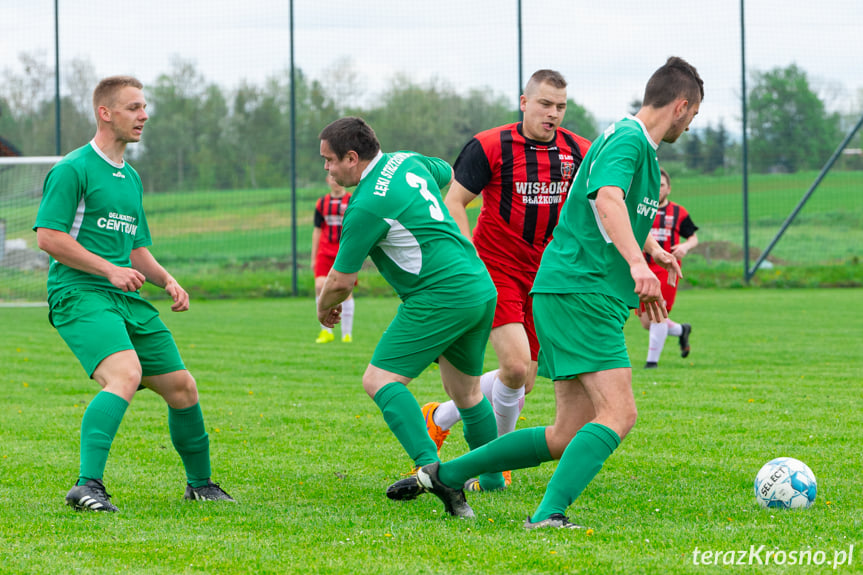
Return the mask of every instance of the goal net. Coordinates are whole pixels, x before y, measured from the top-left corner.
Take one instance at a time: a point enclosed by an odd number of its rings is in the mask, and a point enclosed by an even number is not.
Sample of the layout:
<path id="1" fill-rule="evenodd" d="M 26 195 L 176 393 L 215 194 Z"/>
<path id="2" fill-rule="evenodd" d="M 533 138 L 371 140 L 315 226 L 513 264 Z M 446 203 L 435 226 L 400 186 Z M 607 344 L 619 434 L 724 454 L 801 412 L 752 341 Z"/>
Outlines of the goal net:
<path id="1" fill-rule="evenodd" d="M 41 198 L 44 179 L 51 167 L 62 158 L 51 157 L 0 157 L 0 306 L 45 304 L 48 256 L 36 246 L 36 234 L 32 231 Z"/>

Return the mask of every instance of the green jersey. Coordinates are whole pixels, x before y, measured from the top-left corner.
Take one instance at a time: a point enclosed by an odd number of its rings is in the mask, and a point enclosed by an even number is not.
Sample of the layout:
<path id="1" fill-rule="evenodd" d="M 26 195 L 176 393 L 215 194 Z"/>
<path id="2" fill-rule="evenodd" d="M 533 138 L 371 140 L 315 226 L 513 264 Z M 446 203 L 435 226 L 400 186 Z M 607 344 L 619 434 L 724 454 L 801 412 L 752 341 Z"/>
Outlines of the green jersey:
<path id="1" fill-rule="evenodd" d="M 151 239 L 142 205 L 143 188 L 139 174 L 127 163 L 115 164 L 96 147 L 93 141 L 86 145 L 68 154 L 49 171 L 44 184 L 42 198 L 33 229 L 46 228 L 68 233 L 87 250 L 118 266 L 131 267 L 130 256 L 132 249 L 151 245 Z M 95 287 L 123 293 L 105 278 L 69 267 L 51 258 L 47 285 L 49 302 L 53 303 L 67 290 L 78 287 Z"/>
<path id="2" fill-rule="evenodd" d="M 449 183 L 452 174 L 450 164 L 440 159 L 427 157 L 411 152 L 398 152 L 390 154 L 379 154 L 364 171 L 344 215 L 340 246 L 334 265 L 338 272 L 349 274 L 359 271 L 367 254 L 403 301 L 411 300 L 422 305 L 458 308 L 478 305 L 496 296 L 495 287 L 473 246 L 462 234 L 443 203 L 440 189 Z"/>
<path id="3" fill-rule="evenodd" d="M 629 116 L 610 126 L 591 146 L 577 173 L 568 197 L 563 207 L 553 238 L 546 248 L 532 289 L 532 293 L 600 293 L 617 298 L 632 309 L 638 307 L 639 303 L 629 265 L 623 258 L 606 233 L 595 208 L 596 193 L 603 186 L 613 186 L 623 190 L 625 202 L 636 241 L 643 247 L 657 212 L 660 181 L 660 169 L 656 154 L 657 144 L 653 142 L 642 122 L 633 116 Z"/>

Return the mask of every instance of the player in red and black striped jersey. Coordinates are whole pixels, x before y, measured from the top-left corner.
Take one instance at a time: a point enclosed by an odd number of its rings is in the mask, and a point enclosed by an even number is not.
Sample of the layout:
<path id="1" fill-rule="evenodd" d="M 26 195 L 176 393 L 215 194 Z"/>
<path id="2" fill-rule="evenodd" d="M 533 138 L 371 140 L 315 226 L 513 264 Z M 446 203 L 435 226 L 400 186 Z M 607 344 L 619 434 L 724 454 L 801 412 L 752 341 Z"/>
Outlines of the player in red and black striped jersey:
<path id="1" fill-rule="evenodd" d="M 523 121 L 480 132 L 465 145 L 454 165 L 454 179 L 444 201 L 464 235 L 471 237 L 498 290 L 498 302 L 490 340 L 498 358 L 500 368 L 482 377 L 482 390 L 495 407 L 500 435 L 513 430 L 523 404 L 524 394 L 532 388 L 536 375 L 539 344 L 536 337 L 529 293 L 545 247 L 550 240 L 571 183 L 591 142 L 560 126 L 566 109 L 566 82 L 559 72 L 541 69 L 532 75 L 520 99 Z M 460 417 L 452 402 L 438 406 L 433 403 L 423 408 L 432 438 L 440 438 Z M 465 207 L 481 193 L 484 202 L 472 235 Z"/>
<path id="2" fill-rule="evenodd" d="M 315 289 L 316 301 L 320 294 L 325 280 L 334 263 L 338 250 L 341 236 L 343 215 L 352 196 L 328 174 L 326 180 L 331 192 L 318 199 L 315 210 L 311 257 L 315 278 Z M 349 297 L 342 305 L 341 328 L 342 340 L 347 343 L 352 342 L 352 328 L 355 305 L 353 297 Z M 321 330 L 315 343 L 329 343 L 335 339 L 331 329 L 321 325 Z"/>
<path id="3" fill-rule="evenodd" d="M 679 261 L 692 249 L 698 245 L 697 228 L 684 206 L 669 201 L 668 197 L 671 191 L 670 176 L 665 170 L 661 169 L 661 177 L 659 207 L 650 233 L 663 249 L 676 257 Z M 646 314 L 640 313 L 642 326 L 649 331 L 649 346 L 645 368 L 656 368 L 666 340 L 669 335 L 678 337 L 682 357 L 688 357 L 690 350 L 689 337 L 692 329 L 689 323 L 680 324 L 668 319 L 661 323 L 651 323 Z M 644 254 L 651 270 L 661 282 L 663 299 L 670 315 L 676 296 L 677 284 L 668 285 L 668 271 L 654 262 L 648 254 Z"/>

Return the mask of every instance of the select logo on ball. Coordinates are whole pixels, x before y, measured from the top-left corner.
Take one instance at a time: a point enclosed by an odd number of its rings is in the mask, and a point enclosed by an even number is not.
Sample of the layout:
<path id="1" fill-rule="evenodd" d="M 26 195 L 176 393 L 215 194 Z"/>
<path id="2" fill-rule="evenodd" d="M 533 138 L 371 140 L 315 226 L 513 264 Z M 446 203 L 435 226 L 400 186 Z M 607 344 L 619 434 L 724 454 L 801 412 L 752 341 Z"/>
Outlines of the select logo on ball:
<path id="1" fill-rule="evenodd" d="M 814 474 L 806 464 L 796 459 L 788 457 L 782 457 L 770 461 L 760 469 L 755 479 L 754 486 L 756 499 L 761 507 L 767 508 L 790 509 L 808 508 L 814 503 L 817 492 L 817 484 Z"/>

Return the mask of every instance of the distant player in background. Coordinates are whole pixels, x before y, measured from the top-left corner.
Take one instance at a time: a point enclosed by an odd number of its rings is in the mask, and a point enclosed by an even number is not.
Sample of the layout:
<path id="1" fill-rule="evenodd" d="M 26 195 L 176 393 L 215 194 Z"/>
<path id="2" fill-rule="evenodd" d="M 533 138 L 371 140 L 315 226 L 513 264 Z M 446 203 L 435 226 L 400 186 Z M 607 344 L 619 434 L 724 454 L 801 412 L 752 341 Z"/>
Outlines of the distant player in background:
<path id="1" fill-rule="evenodd" d="M 327 278 L 318 301 L 318 320 L 327 327 L 337 324 L 365 258 L 369 256 L 403 302 L 380 339 L 362 379 L 363 388 L 380 409 L 387 424 L 416 466 L 439 461 L 438 449 L 426 431 L 421 408 L 406 386 L 433 362 L 438 362 L 444 390 L 456 403 L 464 421 L 464 437 L 472 449 L 498 436 L 492 406 L 482 395 L 479 384 L 496 300 L 494 284 L 470 242 L 463 236 L 443 205 L 440 189 L 451 183 L 452 169 L 446 161 L 409 152 L 383 153 L 373 129 L 360 118 L 346 117 L 329 124 L 320 134 L 320 151 L 326 171 L 342 186 L 357 186 L 344 217 L 342 240 L 336 260 Z M 462 486 L 448 491 L 447 513 L 466 516 Z M 502 487 L 504 480 L 499 472 L 493 479 Z"/>
<path id="2" fill-rule="evenodd" d="M 499 369 L 483 374 L 481 388 L 495 410 L 500 435 L 513 431 L 523 406 L 525 394 L 532 389 L 536 376 L 538 347 L 529 294 L 545 247 L 551 238 L 570 185 L 590 144 L 588 140 L 560 127 L 567 105 L 567 84 L 560 72 L 540 69 L 531 76 L 520 99 L 523 121 L 480 132 L 465 145 L 454 165 L 454 180 L 445 198 L 445 203 L 465 236 L 472 239 L 495 284 L 498 294 L 497 306 L 490 340 L 498 358 Z M 453 402 L 426 404 L 423 409 L 430 434 L 440 448 L 454 423 L 460 419 Z M 465 207 L 481 193 L 484 201 L 472 235 Z M 489 487 L 474 480 L 465 487 L 469 490 L 481 490 Z"/>
<path id="3" fill-rule="evenodd" d="M 335 260 L 339 247 L 342 230 L 343 217 L 351 195 L 328 174 L 326 181 L 331 191 L 318 199 L 315 207 L 311 257 L 315 278 L 315 294 L 317 302 L 327 276 Z M 341 328 L 342 342 L 352 343 L 352 330 L 355 306 L 355 299 L 350 295 L 346 301 L 342 303 Z M 335 339 L 332 329 L 321 324 L 321 330 L 315 343 L 329 343 Z"/>
<path id="4" fill-rule="evenodd" d="M 659 196 L 659 208 L 650 233 L 663 249 L 671 253 L 681 262 L 688 252 L 698 245 L 697 228 L 686 209 L 667 199 L 671 191 L 670 176 L 665 170 L 661 168 L 661 182 Z M 641 305 L 639 316 L 643 327 L 649 331 L 649 346 L 645 368 L 656 368 L 668 335 L 678 337 L 682 358 L 688 357 L 690 351 L 689 339 L 692 328 L 690 324 L 679 324 L 668 318 L 664 322 L 652 323 Z M 673 286 L 668 283 L 668 273 L 665 268 L 655 263 L 648 253 L 644 253 L 651 270 L 660 281 L 667 311 L 671 313 L 678 287 L 676 281 Z M 681 243 L 680 238 L 686 239 Z"/>
<path id="5" fill-rule="evenodd" d="M 158 311 L 140 296 L 139 290 L 145 281 L 163 288 L 173 300 L 172 311 L 181 312 L 189 309 L 189 295 L 150 253 L 151 238 L 142 204 L 143 190 L 139 174 L 123 159 L 127 144 L 139 142 L 148 116 L 141 82 L 127 75 L 104 78 L 94 90 L 93 104 L 97 122 L 97 133 L 89 143 L 65 156 L 48 174 L 34 227 L 39 247 L 52 257 L 47 281 L 50 321 L 81 363 L 87 374 L 103 388 L 87 405 L 81 425 L 80 467 L 77 481 L 66 496 L 66 503 L 76 509 L 117 512 L 102 482 L 108 455 L 122 418 L 140 385 L 159 394 L 168 405 L 168 426 L 172 442 L 186 470 L 186 499 L 235 501 L 210 479 L 209 443 L 194 378 L 185 367 L 171 333 L 159 317 Z"/>

